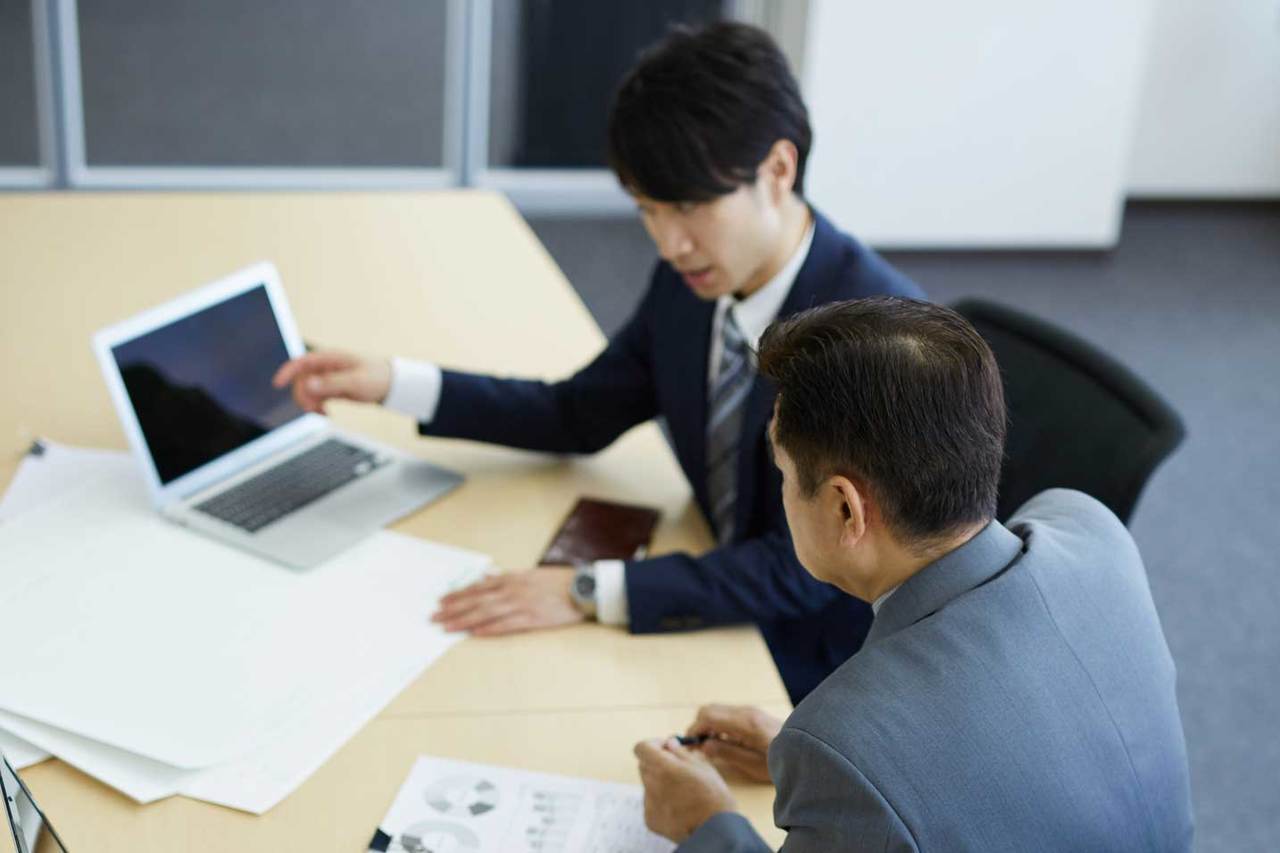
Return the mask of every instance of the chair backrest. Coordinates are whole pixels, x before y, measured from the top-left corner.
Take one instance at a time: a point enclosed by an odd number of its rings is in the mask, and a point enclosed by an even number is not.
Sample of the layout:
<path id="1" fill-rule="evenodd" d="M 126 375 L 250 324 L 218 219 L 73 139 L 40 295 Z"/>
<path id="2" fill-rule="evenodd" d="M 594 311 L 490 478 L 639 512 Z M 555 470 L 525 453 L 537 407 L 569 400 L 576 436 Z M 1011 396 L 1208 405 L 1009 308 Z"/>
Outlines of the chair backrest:
<path id="1" fill-rule="evenodd" d="M 1005 462 L 1001 476 L 997 517 L 1004 521 L 1027 500 L 1048 487 L 1069 487 L 1089 494 L 1108 506 L 1126 525 L 1138 498 L 1151 473 L 1180 443 L 1186 433 L 1181 419 L 1174 409 L 1133 372 L 1096 347 L 1070 333 L 1033 316 L 985 300 L 966 299 L 953 307 L 970 321 L 991 346 L 1003 376 L 1009 419 Z"/>

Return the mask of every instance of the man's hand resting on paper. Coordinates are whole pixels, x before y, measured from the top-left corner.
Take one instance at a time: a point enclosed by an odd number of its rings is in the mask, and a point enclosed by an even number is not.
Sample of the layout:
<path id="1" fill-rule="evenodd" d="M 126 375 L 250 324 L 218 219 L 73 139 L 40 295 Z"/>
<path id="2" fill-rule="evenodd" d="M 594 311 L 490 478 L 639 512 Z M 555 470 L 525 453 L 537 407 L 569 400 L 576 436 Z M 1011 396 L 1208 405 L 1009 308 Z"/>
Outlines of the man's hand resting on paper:
<path id="1" fill-rule="evenodd" d="M 338 351 L 319 351 L 305 354 L 287 362 L 278 369 L 272 380 L 276 388 L 291 386 L 294 400 L 304 411 L 323 414 L 326 403 L 333 399 L 380 404 L 385 400 L 390 390 L 392 375 L 391 362 L 386 359 L 373 359 Z"/>
<path id="2" fill-rule="evenodd" d="M 567 625 L 585 621 L 585 616 L 573 603 L 569 593 L 575 571 L 570 567 L 541 567 L 536 569 L 489 576 L 465 588 L 449 594 L 442 599 L 439 611 L 431 618 L 449 631 L 469 631 L 476 636 L 493 636 Z"/>

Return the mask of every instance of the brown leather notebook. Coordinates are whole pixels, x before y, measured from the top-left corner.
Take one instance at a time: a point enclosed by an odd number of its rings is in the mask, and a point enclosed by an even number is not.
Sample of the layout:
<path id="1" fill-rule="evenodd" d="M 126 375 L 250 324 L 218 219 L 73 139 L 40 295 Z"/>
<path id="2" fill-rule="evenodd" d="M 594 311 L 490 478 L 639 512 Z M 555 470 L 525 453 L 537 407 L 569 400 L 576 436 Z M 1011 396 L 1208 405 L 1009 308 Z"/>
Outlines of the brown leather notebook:
<path id="1" fill-rule="evenodd" d="M 661 513 L 651 508 L 586 498 L 580 498 L 556 533 L 538 565 L 569 564 L 576 562 L 614 559 L 625 560 L 642 558 L 646 553 Z"/>

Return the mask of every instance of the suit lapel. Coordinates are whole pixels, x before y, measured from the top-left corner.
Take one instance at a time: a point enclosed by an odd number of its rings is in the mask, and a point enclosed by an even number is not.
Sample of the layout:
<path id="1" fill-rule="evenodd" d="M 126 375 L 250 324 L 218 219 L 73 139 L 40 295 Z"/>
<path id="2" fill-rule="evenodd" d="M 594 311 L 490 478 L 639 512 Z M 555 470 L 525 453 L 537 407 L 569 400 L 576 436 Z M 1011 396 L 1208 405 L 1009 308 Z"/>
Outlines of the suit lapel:
<path id="1" fill-rule="evenodd" d="M 707 501 L 706 482 L 706 438 L 708 393 L 707 388 L 711 330 L 715 304 L 698 299 L 691 294 L 682 292 L 677 310 L 656 319 L 669 327 L 659 338 L 669 345 L 668 360 L 674 404 L 666 414 L 673 439 L 687 457 L 689 481 L 696 484 L 695 496 L 705 509 Z"/>

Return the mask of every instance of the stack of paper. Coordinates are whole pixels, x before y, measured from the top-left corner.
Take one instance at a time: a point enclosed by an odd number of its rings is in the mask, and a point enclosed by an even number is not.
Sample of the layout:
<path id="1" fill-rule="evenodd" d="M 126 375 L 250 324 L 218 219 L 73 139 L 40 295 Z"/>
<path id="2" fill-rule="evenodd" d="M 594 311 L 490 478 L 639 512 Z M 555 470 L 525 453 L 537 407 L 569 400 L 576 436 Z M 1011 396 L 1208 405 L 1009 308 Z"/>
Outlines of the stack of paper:
<path id="1" fill-rule="evenodd" d="M 55 446 L 24 463 L 0 511 L 0 581 L 6 592 L 0 603 L 0 622 L 15 653 L 6 659 L 0 685 L 0 730 L 23 741 L 12 751 L 32 759 L 31 747 L 54 754 L 143 803 L 180 793 L 260 814 L 273 806 L 304 780 L 459 637 L 445 634 L 427 619 L 443 593 L 476 577 L 489 563 L 484 556 L 382 531 L 316 569 L 298 573 L 174 526 L 155 514 L 127 457 Z M 60 489 L 50 487 L 67 469 L 80 472 Z"/>
<path id="2" fill-rule="evenodd" d="M 23 460 L 17 473 L 0 499 L 0 523 L 62 494 L 85 482 L 104 477 L 129 478 L 135 475 L 135 464 L 126 453 L 39 444 Z M 20 769 L 37 763 L 49 757 L 48 753 L 0 728 L 0 749 L 15 768 Z M 0 581 L 4 577 L 0 569 Z"/>
<path id="3" fill-rule="evenodd" d="M 49 757 L 48 753 L 29 743 L 7 732 L 0 730 L 0 751 L 15 769 L 20 769 L 37 763 Z"/>

